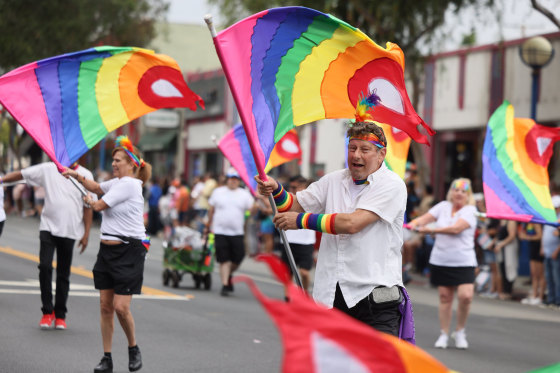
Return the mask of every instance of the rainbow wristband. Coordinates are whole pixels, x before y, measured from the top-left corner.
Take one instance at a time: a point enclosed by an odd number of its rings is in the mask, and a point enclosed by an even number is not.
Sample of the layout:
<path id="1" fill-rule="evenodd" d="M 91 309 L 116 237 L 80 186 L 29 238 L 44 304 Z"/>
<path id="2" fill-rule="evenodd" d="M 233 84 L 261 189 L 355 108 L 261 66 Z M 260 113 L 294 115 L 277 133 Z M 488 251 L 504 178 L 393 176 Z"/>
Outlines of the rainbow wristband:
<path id="1" fill-rule="evenodd" d="M 290 210 L 292 206 L 293 202 L 293 197 L 290 193 L 286 192 L 282 185 L 278 183 L 279 187 L 273 191 L 272 195 L 276 205 L 279 212 L 285 212 Z"/>
<path id="2" fill-rule="evenodd" d="M 299 229 L 309 229 L 325 233 L 333 234 L 337 234 L 335 230 L 335 219 L 336 213 L 332 214 L 319 214 L 305 213 L 301 213 L 297 215 L 296 224 Z"/>

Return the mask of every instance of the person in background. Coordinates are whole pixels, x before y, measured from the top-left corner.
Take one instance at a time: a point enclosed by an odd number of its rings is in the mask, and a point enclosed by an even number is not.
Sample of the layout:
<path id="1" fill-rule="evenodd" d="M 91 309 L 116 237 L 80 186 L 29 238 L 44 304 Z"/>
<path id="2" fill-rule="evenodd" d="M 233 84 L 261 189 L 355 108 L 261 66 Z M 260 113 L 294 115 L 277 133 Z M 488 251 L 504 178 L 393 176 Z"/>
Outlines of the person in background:
<path id="1" fill-rule="evenodd" d="M 79 240 L 80 255 L 86 248 L 88 243 L 93 214 L 91 208 L 82 202 L 82 192 L 70 180 L 66 180 L 59 172 L 56 165 L 52 162 L 48 162 L 29 167 L 22 170 L 9 173 L 1 178 L 1 182 L 15 182 L 23 179 L 32 186 L 43 186 L 45 190 L 45 201 L 40 218 L 39 233 L 40 246 L 39 255 L 39 278 L 41 293 L 42 309 L 42 317 L 39 323 L 40 329 L 51 329 L 53 325 L 57 329 L 62 330 L 67 328 L 66 318 L 67 310 L 66 306 L 70 284 L 70 272 L 75 241 Z M 76 163 L 71 166 L 74 173 L 82 178 L 93 180 L 93 174 L 89 171 Z M 54 305 L 52 283 L 53 261 L 55 250 L 57 259 L 56 266 L 56 290 Z"/>
<path id="2" fill-rule="evenodd" d="M 544 272 L 544 258 L 541 253 L 542 225 L 533 223 L 521 223 L 519 230 L 518 237 L 520 241 L 520 245 L 524 244 L 528 246 L 529 250 L 530 265 L 531 285 L 532 286 L 531 293 L 525 298 L 521 300 L 521 304 L 534 305 L 538 306 L 542 304 L 546 287 Z"/>
<path id="3" fill-rule="evenodd" d="M 143 281 L 144 264 L 149 243 L 145 241 L 146 237 L 143 217 L 144 201 L 142 186 L 151 177 L 151 165 L 143 160 L 138 150 L 126 136 L 118 136 L 112 154 L 113 159 L 112 164 L 114 178 L 99 184 L 83 177 L 71 169 L 67 169 L 63 174 L 76 179 L 88 190 L 96 194 L 100 199 L 96 201 L 89 197 L 84 197 L 84 201 L 96 211 L 102 212 L 100 247 L 93 271 L 95 288 L 100 291 L 100 323 L 104 354 L 100 362 L 94 369 L 95 373 L 113 372 L 112 343 L 114 328 L 114 319 L 116 315 L 128 341 L 129 371 L 136 371 L 142 368 L 141 353 L 136 341 L 135 325 L 130 307 L 133 294 L 140 294 Z"/>
<path id="4" fill-rule="evenodd" d="M 558 228 L 550 225 L 543 226 L 542 251 L 544 258 L 545 275 L 547 287 L 547 297 L 546 302 L 549 307 L 560 308 L 560 237 Z M 552 197 L 552 202 L 555 209 L 558 221 L 560 222 L 560 195 L 556 195 Z"/>
<path id="5" fill-rule="evenodd" d="M 258 196 L 255 200 L 255 205 L 253 209 L 256 210 L 256 218 L 258 222 L 259 230 L 259 234 L 261 239 L 262 249 L 261 251 L 264 253 L 271 254 L 274 250 L 274 238 L 275 228 L 272 219 L 273 210 L 268 199 L 262 196 Z"/>
<path id="6" fill-rule="evenodd" d="M 499 299 L 504 300 L 508 300 L 512 298 L 513 290 L 513 284 L 517 276 L 518 268 L 518 251 L 517 228 L 517 222 L 510 220 L 500 220 L 496 241 L 494 245 L 494 249 L 500 272 L 500 277 L 502 282 L 501 287 L 501 291 L 499 294 Z"/>
<path id="7" fill-rule="evenodd" d="M 162 195 L 162 190 L 159 184 L 159 181 L 157 177 L 152 177 L 152 184 L 149 189 L 148 208 L 148 219 L 147 232 L 153 235 L 157 234 L 161 227 L 160 215 L 159 206 L 159 201 Z"/>
<path id="8" fill-rule="evenodd" d="M 465 329 L 474 293 L 475 270 L 477 263 L 474 247 L 474 237 L 476 226 L 476 211 L 470 179 L 460 178 L 453 181 L 447 195 L 447 200 L 440 202 L 423 215 L 411 221 L 409 225 L 421 233 L 435 235 L 435 242 L 430 257 L 431 283 L 438 288 L 439 302 L 440 335 L 435 344 L 436 348 L 447 348 L 452 316 L 452 304 L 455 293 L 457 293 L 458 302 L 456 331 L 451 335 L 455 340 L 455 346 L 460 349 L 468 349 Z M 435 222 L 435 226 L 428 225 Z"/>
<path id="9" fill-rule="evenodd" d="M 190 191 L 186 180 L 182 178 L 176 192 L 177 195 L 176 200 L 176 205 L 178 212 L 178 224 L 182 226 L 186 226 L 189 222 L 189 210 L 191 202 L 190 199 Z"/>
<path id="10" fill-rule="evenodd" d="M 208 214 L 208 220 L 206 230 L 214 233 L 216 260 L 219 264 L 220 277 L 222 282 L 222 288 L 220 294 L 223 296 L 227 296 L 234 291 L 231 281 L 232 274 L 238 269 L 245 255 L 244 234 L 245 216 L 245 212 L 253 207 L 253 198 L 247 190 L 240 187 L 241 180 L 239 174 L 232 168 L 226 173 L 226 185 L 215 188 L 208 202 L 210 208 Z"/>
<path id="11" fill-rule="evenodd" d="M 309 288 L 311 281 L 310 274 L 314 261 L 313 257 L 315 241 L 316 241 L 316 232 L 308 229 L 300 229 L 296 230 L 287 230 L 285 233 L 290 246 L 294 261 L 299 270 L 303 289 L 304 291 L 309 292 Z M 310 183 L 301 175 L 297 175 L 289 179 L 289 189 L 290 193 L 295 194 L 306 189 Z M 284 248 L 282 248 L 282 260 L 287 264 L 289 269 L 290 269 L 286 252 Z"/>
<path id="12" fill-rule="evenodd" d="M 4 206 L 4 189 L 3 185 L 0 184 L 0 236 L 2 235 L 3 229 L 6 219 L 6 214 Z M 1 176 L 0 179 L 1 181 Z"/>

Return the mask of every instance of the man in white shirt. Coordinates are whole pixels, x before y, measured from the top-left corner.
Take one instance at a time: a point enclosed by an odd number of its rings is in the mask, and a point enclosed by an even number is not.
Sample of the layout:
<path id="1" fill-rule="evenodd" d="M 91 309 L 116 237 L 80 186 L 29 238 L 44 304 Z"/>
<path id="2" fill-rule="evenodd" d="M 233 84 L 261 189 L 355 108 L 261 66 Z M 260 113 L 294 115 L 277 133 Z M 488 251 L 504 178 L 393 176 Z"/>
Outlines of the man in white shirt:
<path id="1" fill-rule="evenodd" d="M 231 277 L 233 273 L 240 265 L 245 255 L 244 236 L 245 211 L 250 210 L 253 204 L 253 198 L 247 190 L 240 187 L 240 178 L 238 174 L 234 169 L 230 169 L 226 175 L 227 180 L 226 185 L 214 189 L 208 201 L 210 208 L 208 214 L 208 221 L 207 226 L 214 234 L 214 238 L 216 253 L 216 261 L 219 263 L 222 285 L 221 296 L 227 296 L 233 291 L 233 287 L 231 283 Z"/>
<path id="2" fill-rule="evenodd" d="M 378 330 L 394 335 L 398 335 L 402 315 L 399 309 L 403 296 L 401 248 L 403 241 L 403 221 L 407 195 L 403 180 L 383 164 L 386 153 L 386 140 L 381 127 L 369 122 L 356 122 L 348 130 L 349 141 L 348 150 L 348 168 L 330 173 L 295 195 L 286 192 L 275 180 L 270 178 L 265 183 L 257 177 L 259 193 L 266 195 L 272 193 L 279 211 L 273 220 L 277 228 L 285 230 L 306 228 L 322 232 L 322 236 L 315 276 L 313 295 L 315 300 L 327 306 L 336 308 Z"/>
<path id="3" fill-rule="evenodd" d="M 67 329 L 65 318 L 67 311 L 66 305 L 68 296 L 70 271 L 75 240 L 79 240 L 80 254 L 87 247 L 92 219 L 92 210 L 82 202 L 82 193 L 71 182 L 59 173 L 55 164 L 50 162 L 29 167 L 20 171 L 12 172 L 2 177 L 2 182 L 12 182 L 24 179 L 30 186 L 42 186 L 45 190 L 45 199 L 40 221 L 40 252 L 39 275 L 43 316 L 40 322 L 41 329 L 51 329 L 54 323 L 56 329 Z M 52 283 L 52 264 L 55 249 L 57 253 L 56 284 L 55 302 L 53 306 Z M 71 167 L 86 178 L 93 180 L 91 172 L 75 163 Z"/>

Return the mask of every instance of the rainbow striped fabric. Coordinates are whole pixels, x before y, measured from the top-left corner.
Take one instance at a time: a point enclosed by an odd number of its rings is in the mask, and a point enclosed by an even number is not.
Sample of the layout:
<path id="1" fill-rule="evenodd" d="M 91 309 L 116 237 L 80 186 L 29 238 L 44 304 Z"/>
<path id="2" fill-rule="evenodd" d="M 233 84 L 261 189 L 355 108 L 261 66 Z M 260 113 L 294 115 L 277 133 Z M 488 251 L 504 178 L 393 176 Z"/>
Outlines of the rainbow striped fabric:
<path id="1" fill-rule="evenodd" d="M 229 83 L 250 143 L 260 145 L 254 147 L 257 170 L 264 170 L 265 162 L 277 141 L 293 127 L 326 118 L 354 118 L 356 105 L 360 95 L 375 91 L 382 102 L 371 110 L 374 120 L 393 125 L 406 132 L 415 140 L 427 144 L 427 138 L 417 130 L 417 125 L 422 125 L 430 135 L 434 133 L 416 113 L 409 100 L 404 81 L 404 56 L 402 50 L 395 44 L 389 42 L 385 48 L 380 47 L 361 31 L 334 17 L 305 7 L 287 7 L 270 9 L 251 16 L 220 32 L 213 40 Z"/>
<path id="2" fill-rule="evenodd" d="M 176 62 L 168 56 L 157 54 L 150 50 L 132 47 L 119 47 L 103 46 L 41 60 L 20 67 L 0 77 L 0 102 L 56 164 L 60 169 L 73 163 L 113 130 L 143 115 L 161 108 L 184 107 L 196 110 L 196 101 L 204 108 L 202 99 L 189 89 Z"/>
<path id="3" fill-rule="evenodd" d="M 411 141 L 411 138 L 404 132 L 395 127 L 382 123 L 378 123 L 383 129 L 387 142 L 387 148 L 385 160 L 387 167 L 404 179 L 406 170 L 406 164 Z"/>
<path id="4" fill-rule="evenodd" d="M 253 177 L 258 173 L 243 126 L 239 123 L 226 133 L 218 142 L 218 147 L 223 154 L 237 171 L 242 179 L 249 188 L 253 194 L 255 194 L 257 185 Z M 301 159 L 301 150 L 298 136 L 295 130 L 291 130 L 276 144 L 269 158 L 265 160 L 266 162 L 265 173 L 271 169 L 294 159 Z"/>
<path id="5" fill-rule="evenodd" d="M 553 224 L 557 221 L 549 189 L 549 177 L 547 169 L 553 149 L 554 143 L 560 139 L 560 128 L 545 127 L 536 123 L 532 119 L 514 118 L 514 107 L 506 100 L 492 115 L 489 119 L 483 151 L 483 184 L 487 213 L 488 217 L 538 223 Z"/>

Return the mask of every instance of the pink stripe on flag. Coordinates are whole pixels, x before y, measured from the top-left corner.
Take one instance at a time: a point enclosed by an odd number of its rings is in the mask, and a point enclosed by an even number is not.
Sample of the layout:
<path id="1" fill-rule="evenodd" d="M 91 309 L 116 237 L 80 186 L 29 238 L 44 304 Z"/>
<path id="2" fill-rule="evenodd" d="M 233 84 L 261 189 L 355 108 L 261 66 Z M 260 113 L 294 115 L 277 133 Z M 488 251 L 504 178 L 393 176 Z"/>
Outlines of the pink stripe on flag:
<path id="1" fill-rule="evenodd" d="M 0 82 L 0 101 L 4 107 L 18 123 L 31 123 L 37 128 L 35 136 L 28 132 L 33 139 L 57 165 L 60 170 L 61 166 L 56 160 L 53 143 L 51 135 L 49 121 L 44 103 L 43 98 L 35 73 L 34 69 L 26 69 L 33 64 L 29 64 L 24 67 L 23 71 L 20 70 L 18 74 L 6 74 Z M 25 105 L 20 104 L 24 101 Z"/>
<path id="2" fill-rule="evenodd" d="M 529 222 L 533 217 L 532 215 L 515 213 L 505 202 L 500 199 L 492 189 L 485 183 L 483 183 L 483 187 L 486 206 L 488 210 L 493 212 L 491 214 L 487 213 L 487 217 L 491 218 L 500 219 L 514 220 L 524 222 Z"/>
<path id="3" fill-rule="evenodd" d="M 234 97 L 241 119 L 244 128 L 252 148 L 258 154 L 254 154 L 257 168 L 260 172 L 264 173 L 265 164 L 264 160 L 265 158 L 259 143 L 255 120 L 252 112 L 253 100 L 251 90 L 250 67 L 251 69 L 251 51 L 252 45 L 246 40 L 250 40 L 253 33 L 253 29 L 258 19 L 268 12 L 263 11 L 238 23 L 225 30 L 218 35 L 214 39 L 220 59 L 225 58 L 227 61 L 222 61 L 222 65 Z M 239 59 L 227 59 L 228 55 L 240 56 Z M 236 40 L 231 44 L 229 40 Z"/>

